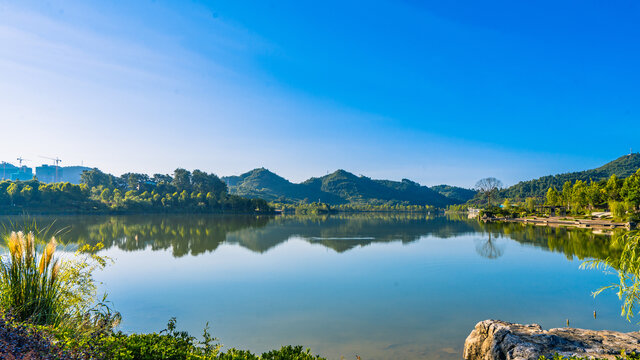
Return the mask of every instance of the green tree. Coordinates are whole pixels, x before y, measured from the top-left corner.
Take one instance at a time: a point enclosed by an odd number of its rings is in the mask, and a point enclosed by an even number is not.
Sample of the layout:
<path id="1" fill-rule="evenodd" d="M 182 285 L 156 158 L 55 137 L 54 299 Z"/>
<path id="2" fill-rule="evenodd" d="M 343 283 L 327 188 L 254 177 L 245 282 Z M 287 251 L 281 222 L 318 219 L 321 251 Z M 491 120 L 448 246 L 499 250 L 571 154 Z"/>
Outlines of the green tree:
<path id="1" fill-rule="evenodd" d="M 589 204 L 590 209 L 594 209 L 601 206 L 605 203 L 606 199 L 606 193 L 604 189 L 600 187 L 598 183 L 591 181 L 586 190 L 587 194 L 587 200 Z"/>
<path id="2" fill-rule="evenodd" d="M 103 172 L 96 168 L 90 170 L 86 170 L 82 172 L 80 182 L 90 187 L 96 187 L 100 186 L 109 187 L 113 186 L 113 183 L 111 179 L 111 176 Z"/>
<path id="3" fill-rule="evenodd" d="M 624 203 L 620 201 L 611 201 L 609 204 L 609 208 L 615 220 L 620 221 L 624 221 L 626 218 L 626 207 Z"/>
<path id="4" fill-rule="evenodd" d="M 577 180 L 574 184 L 572 188 L 571 201 L 572 207 L 575 212 L 579 212 L 584 210 L 589 204 L 587 193 L 587 184 L 581 180 Z"/>
<path id="5" fill-rule="evenodd" d="M 509 199 L 505 199 L 505 200 L 502 205 L 503 208 L 506 209 L 510 209 L 511 207 L 511 201 L 510 203 Z"/>
<path id="6" fill-rule="evenodd" d="M 621 193 L 625 201 L 635 210 L 640 204 L 640 168 L 634 174 L 625 179 L 624 183 L 621 190 Z"/>
<path id="7" fill-rule="evenodd" d="M 537 200 L 533 197 L 528 197 L 525 201 L 525 207 L 527 211 L 531 213 L 535 212 L 535 209 L 537 205 Z"/>
<path id="8" fill-rule="evenodd" d="M 100 195 L 100 199 L 105 202 L 110 202 L 112 198 L 112 193 L 110 189 L 108 188 L 107 188 L 103 190 Z"/>
<path id="9" fill-rule="evenodd" d="M 20 196 L 23 202 L 27 203 L 28 205 L 33 198 L 34 198 L 35 192 L 34 188 L 33 187 L 29 185 L 25 185 L 20 191 Z"/>
<path id="10" fill-rule="evenodd" d="M 187 191 L 191 190 L 191 173 L 185 169 L 179 168 L 174 171 L 172 183 L 178 191 Z"/>
<path id="11" fill-rule="evenodd" d="M 122 181 L 127 184 L 128 189 L 133 190 L 141 190 L 147 182 L 150 182 L 150 179 L 148 175 L 139 173 L 126 173 L 121 176 Z"/>
<path id="12" fill-rule="evenodd" d="M 169 184 L 171 183 L 173 179 L 170 175 L 164 174 L 154 174 L 152 178 L 151 177 L 151 181 L 155 182 L 157 185 L 162 183 Z"/>
<path id="13" fill-rule="evenodd" d="M 18 184 L 14 182 L 8 186 L 6 191 L 9 196 L 11 200 L 12 204 L 15 204 L 16 200 L 18 200 L 19 188 Z"/>
<path id="14" fill-rule="evenodd" d="M 551 206 L 556 206 L 560 205 L 561 201 L 560 196 L 555 187 L 550 187 L 547 192 L 546 197 L 546 205 Z"/>
<path id="15" fill-rule="evenodd" d="M 566 181 L 563 185 L 561 194 L 563 205 L 564 206 L 565 206 L 567 211 L 570 211 L 571 209 L 572 190 L 572 185 L 571 181 Z"/>
<path id="16" fill-rule="evenodd" d="M 605 190 L 608 201 L 621 201 L 622 199 L 620 195 L 622 183 L 614 173 L 608 180 L 605 186 Z"/>

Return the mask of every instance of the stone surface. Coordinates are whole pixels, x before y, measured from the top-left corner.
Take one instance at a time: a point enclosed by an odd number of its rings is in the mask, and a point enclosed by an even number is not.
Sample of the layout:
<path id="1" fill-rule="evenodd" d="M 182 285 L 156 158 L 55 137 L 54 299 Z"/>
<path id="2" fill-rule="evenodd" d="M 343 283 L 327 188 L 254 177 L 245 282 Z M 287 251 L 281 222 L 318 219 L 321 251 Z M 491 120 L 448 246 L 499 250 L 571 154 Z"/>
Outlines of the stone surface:
<path id="1" fill-rule="evenodd" d="M 572 356 L 613 359 L 623 351 L 640 353 L 640 332 L 624 333 L 604 330 L 598 331 L 573 328 L 558 328 L 545 331 L 538 324 L 528 325 L 514 324 L 497 320 L 486 320 L 478 323 L 465 341 L 463 358 L 467 360 L 510 360 L 521 359 L 536 360 L 542 355 L 551 358 L 556 353 L 567 356 Z"/>

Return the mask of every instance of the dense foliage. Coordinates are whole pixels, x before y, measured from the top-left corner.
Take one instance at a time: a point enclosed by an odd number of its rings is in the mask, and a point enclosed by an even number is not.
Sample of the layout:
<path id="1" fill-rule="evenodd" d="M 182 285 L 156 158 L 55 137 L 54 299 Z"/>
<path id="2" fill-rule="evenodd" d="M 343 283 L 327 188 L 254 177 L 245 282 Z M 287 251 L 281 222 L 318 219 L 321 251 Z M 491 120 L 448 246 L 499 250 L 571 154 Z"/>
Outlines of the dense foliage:
<path id="1" fill-rule="evenodd" d="M 97 169 L 82 172 L 81 184 L 59 183 L 45 184 L 36 180 L 24 181 L 0 181 L 0 209 L 6 212 L 18 213 L 22 211 L 41 212 L 72 212 L 76 213 L 93 212 L 217 212 L 266 213 L 271 211 L 266 201 L 258 199 L 250 199 L 228 194 L 226 184 L 215 175 L 196 170 L 192 172 L 182 169 L 175 169 L 173 176 L 157 174 L 150 178 L 147 174 L 127 173 L 119 177 L 104 173 Z"/>
<path id="2" fill-rule="evenodd" d="M 456 198 L 450 198 L 430 188 L 406 179 L 400 181 L 376 180 L 363 176 L 357 176 L 343 170 L 339 170 L 325 176 L 317 178 L 312 178 L 299 184 L 292 183 L 262 167 L 241 175 L 223 178 L 229 185 L 231 193 L 254 198 L 259 198 L 274 202 L 296 204 L 309 204 L 315 202 L 327 204 L 332 206 L 343 205 L 355 205 L 362 206 L 366 205 L 379 206 L 411 205 L 443 207 L 447 205 L 461 202 Z"/>
<path id="3" fill-rule="evenodd" d="M 574 183 L 579 180 L 584 182 L 605 180 L 615 175 L 619 178 L 625 178 L 630 176 L 636 172 L 640 167 L 640 153 L 634 153 L 632 154 L 623 156 L 598 168 L 584 171 L 545 176 L 537 179 L 527 181 L 523 181 L 502 191 L 500 197 L 518 200 L 523 200 L 529 197 L 536 197 L 540 198 L 544 197 L 549 188 L 561 189 L 564 183 L 569 182 Z"/>
<path id="4" fill-rule="evenodd" d="M 554 187 L 547 189 L 545 200 L 545 205 L 552 207 L 558 207 L 575 214 L 588 213 L 596 209 L 609 209 L 613 214 L 615 219 L 637 221 L 636 210 L 640 209 L 640 168 L 635 173 L 623 180 L 613 174 L 609 179 L 598 181 L 599 182 L 578 180 L 573 183 L 569 181 L 565 182 L 559 191 Z"/>
<path id="5" fill-rule="evenodd" d="M 437 185 L 429 188 L 435 191 L 444 196 L 453 200 L 459 204 L 465 203 L 473 198 L 477 194 L 476 190 L 459 187 L 455 186 L 447 185 Z"/>
<path id="6" fill-rule="evenodd" d="M 177 331 L 175 318 L 170 320 L 166 329 L 157 333 L 129 334 L 96 328 L 93 334 L 78 334 L 54 327 L 36 326 L 30 323 L 17 321 L 9 314 L 0 313 L 0 357 L 4 359 L 18 359 L 41 360 L 47 359 L 70 360 L 325 360 L 320 356 L 311 354 L 308 349 L 304 350 L 302 346 L 284 346 L 278 350 L 273 350 L 257 355 L 249 351 L 232 348 L 222 352 L 220 344 L 209 333 L 207 326 L 204 331 L 201 340 L 184 331 Z"/>

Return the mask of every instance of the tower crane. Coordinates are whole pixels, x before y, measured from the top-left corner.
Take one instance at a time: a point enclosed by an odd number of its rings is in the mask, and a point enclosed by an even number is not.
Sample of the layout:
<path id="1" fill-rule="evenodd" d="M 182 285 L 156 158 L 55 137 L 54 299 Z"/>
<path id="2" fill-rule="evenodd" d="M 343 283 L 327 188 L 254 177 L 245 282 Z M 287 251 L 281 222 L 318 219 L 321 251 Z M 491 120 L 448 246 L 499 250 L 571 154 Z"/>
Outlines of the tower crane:
<path id="1" fill-rule="evenodd" d="M 54 182 L 58 183 L 58 170 L 59 166 L 58 164 L 63 161 L 57 157 L 55 158 L 40 156 L 40 157 L 51 160 L 54 162 L 55 166 L 55 177 Z"/>
<path id="2" fill-rule="evenodd" d="M 30 161 L 29 159 L 21 158 L 23 157 L 18 157 L 17 159 L 19 162 L 19 167 L 22 167 L 22 162 L 25 161 Z"/>

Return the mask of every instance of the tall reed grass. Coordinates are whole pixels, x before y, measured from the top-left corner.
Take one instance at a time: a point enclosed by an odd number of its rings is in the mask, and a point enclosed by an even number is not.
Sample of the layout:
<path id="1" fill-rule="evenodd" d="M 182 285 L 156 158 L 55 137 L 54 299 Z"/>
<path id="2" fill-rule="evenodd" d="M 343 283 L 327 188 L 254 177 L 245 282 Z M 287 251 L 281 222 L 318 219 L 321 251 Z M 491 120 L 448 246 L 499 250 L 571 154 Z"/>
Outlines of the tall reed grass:
<path id="1" fill-rule="evenodd" d="M 50 241 L 45 245 L 39 254 L 36 247 L 37 240 L 34 232 L 25 233 L 21 232 L 11 232 L 6 241 L 10 252 L 0 258 L 0 305 L 3 310 L 8 311 L 19 321 L 28 321 L 37 325 L 56 325 L 61 321 L 64 307 L 60 279 L 60 261 L 54 257 L 56 246 L 55 237 L 51 237 Z"/>

